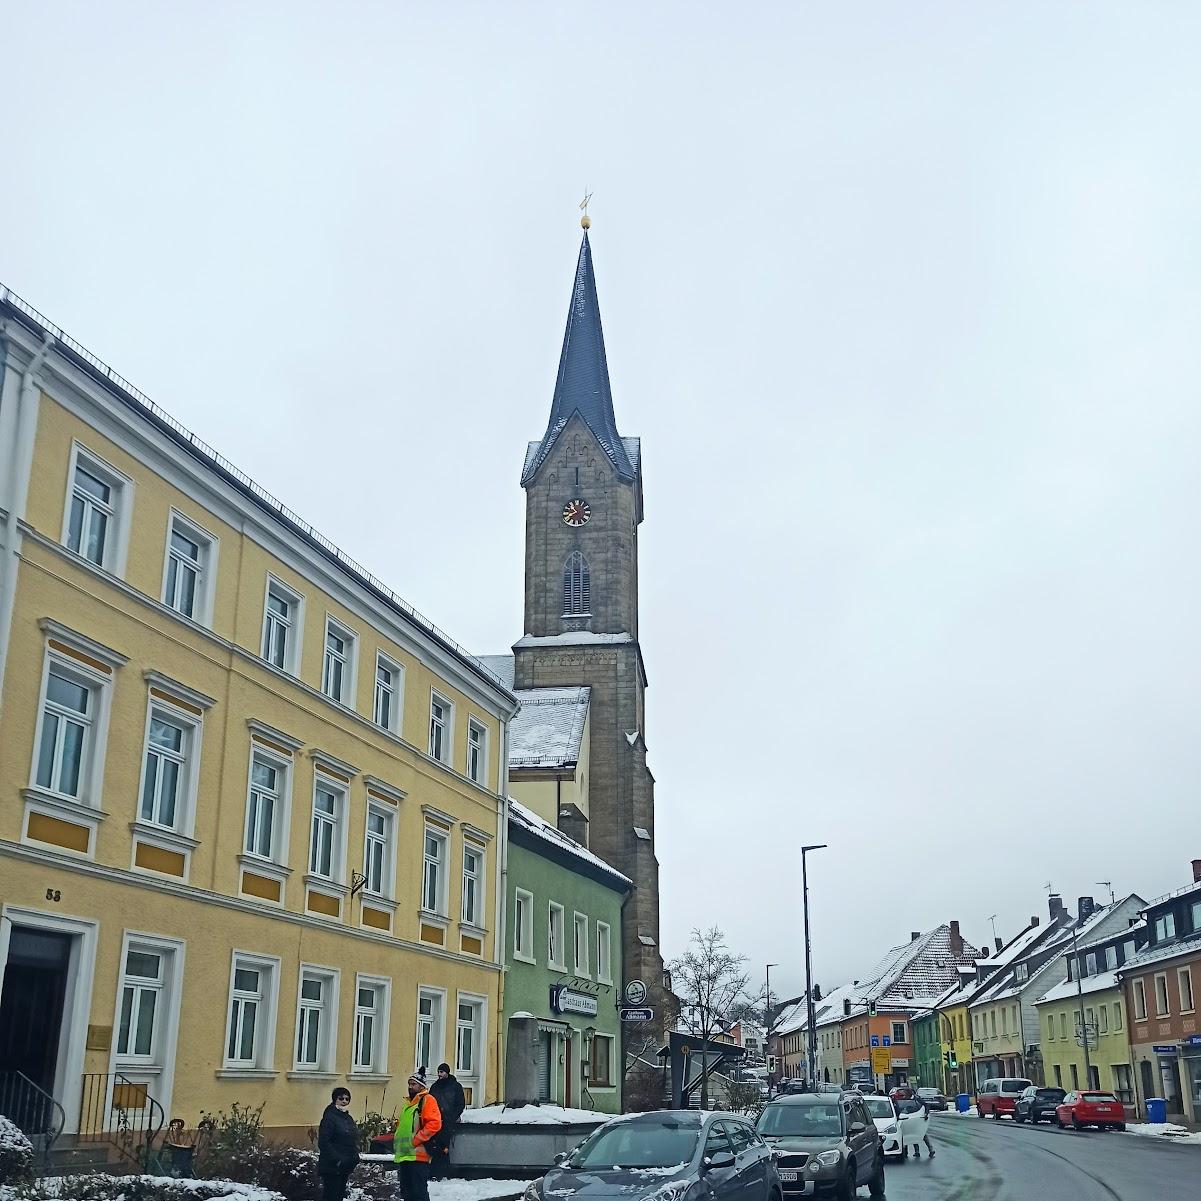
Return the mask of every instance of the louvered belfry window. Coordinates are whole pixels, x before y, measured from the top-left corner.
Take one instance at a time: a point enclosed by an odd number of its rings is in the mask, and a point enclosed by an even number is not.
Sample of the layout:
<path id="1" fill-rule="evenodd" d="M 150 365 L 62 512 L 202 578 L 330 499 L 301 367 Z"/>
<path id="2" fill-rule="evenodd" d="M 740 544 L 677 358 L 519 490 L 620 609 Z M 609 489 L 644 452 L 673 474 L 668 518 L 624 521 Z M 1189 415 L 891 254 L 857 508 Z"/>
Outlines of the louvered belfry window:
<path id="1" fill-rule="evenodd" d="M 577 551 L 571 554 L 566 561 L 563 574 L 563 616 L 590 615 L 590 575 L 587 561 L 581 553 Z"/>

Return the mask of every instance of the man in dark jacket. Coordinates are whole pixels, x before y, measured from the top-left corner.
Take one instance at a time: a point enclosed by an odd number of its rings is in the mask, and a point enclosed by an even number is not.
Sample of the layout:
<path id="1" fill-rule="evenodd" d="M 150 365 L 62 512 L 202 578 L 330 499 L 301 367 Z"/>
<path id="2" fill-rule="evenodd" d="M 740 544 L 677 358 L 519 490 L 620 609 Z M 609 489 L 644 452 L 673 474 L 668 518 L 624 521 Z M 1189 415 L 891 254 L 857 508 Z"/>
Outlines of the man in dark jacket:
<path id="1" fill-rule="evenodd" d="M 349 1113 L 351 1095 L 348 1089 L 338 1086 L 331 1094 L 331 1103 L 325 1110 L 320 1122 L 318 1134 L 318 1173 L 322 1181 L 323 1201 L 345 1201 L 347 1180 L 359 1161 L 357 1125 Z"/>
<path id="2" fill-rule="evenodd" d="M 464 1090 L 451 1071 L 448 1063 L 441 1063 L 437 1070 L 437 1079 L 429 1091 L 437 1103 L 442 1117 L 442 1128 L 435 1137 L 432 1158 L 431 1178 L 444 1178 L 448 1172 L 451 1147 L 455 1128 L 466 1106 Z"/>

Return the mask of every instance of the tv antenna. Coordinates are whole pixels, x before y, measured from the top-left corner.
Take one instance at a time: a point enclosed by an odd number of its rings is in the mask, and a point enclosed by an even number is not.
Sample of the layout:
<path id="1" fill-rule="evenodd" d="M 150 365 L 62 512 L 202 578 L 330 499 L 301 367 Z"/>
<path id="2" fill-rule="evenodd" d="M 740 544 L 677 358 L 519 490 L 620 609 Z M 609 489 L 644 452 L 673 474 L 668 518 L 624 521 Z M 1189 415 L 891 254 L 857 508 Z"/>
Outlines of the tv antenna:
<path id="1" fill-rule="evenodd" d="M 997 915 L 995 913 L 988 918 L 991 924 L 994 941 L 994 946 L 997 937 L 995 921 Z"/>
<path id="2" fill-rule="evenodd" d="M 1112 881 L 1107 880 L 1105 881 L 1097 881 L 1095 883 L 1108 889 L 1111 898 L 1110 903 L 1112 905 L 1116 903 L 1116 894 L 1112 886 Z"/>

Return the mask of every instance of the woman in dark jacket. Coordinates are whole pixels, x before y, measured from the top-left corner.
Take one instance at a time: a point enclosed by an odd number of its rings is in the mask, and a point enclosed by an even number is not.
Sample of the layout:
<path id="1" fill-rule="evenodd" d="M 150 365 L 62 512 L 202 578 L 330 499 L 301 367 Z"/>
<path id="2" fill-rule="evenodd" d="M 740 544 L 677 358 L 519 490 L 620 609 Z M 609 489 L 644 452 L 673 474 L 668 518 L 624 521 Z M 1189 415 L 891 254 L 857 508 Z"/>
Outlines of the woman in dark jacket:
<path id="1" fill-rule="evenodd" d="M 359 1160 L 357 1125 L 349 1113 L 351 1095 L 348 1089 L 339 1086 L 332 1091 L 331 1103 L 323 1112 L 318 1133 L 318 1172 L 322 1181 L 323 1201 L 345 1201 L 347 1182 Z"/>

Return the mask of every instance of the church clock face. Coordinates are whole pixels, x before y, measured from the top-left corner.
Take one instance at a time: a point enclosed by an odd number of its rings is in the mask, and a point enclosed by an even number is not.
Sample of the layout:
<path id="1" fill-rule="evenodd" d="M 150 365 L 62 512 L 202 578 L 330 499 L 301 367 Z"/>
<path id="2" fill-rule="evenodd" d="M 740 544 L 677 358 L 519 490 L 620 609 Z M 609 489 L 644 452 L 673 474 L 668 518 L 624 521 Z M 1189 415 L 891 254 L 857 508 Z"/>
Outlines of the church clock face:
<path id="1" fill-rule="evenodd" d="M 587 523 L 591 516 L 591 508 L 583 499 L 575 498 L 568 501 L 564 506 L 562 516 L 563 521 L 567 526 L 580 527 Z"/>

